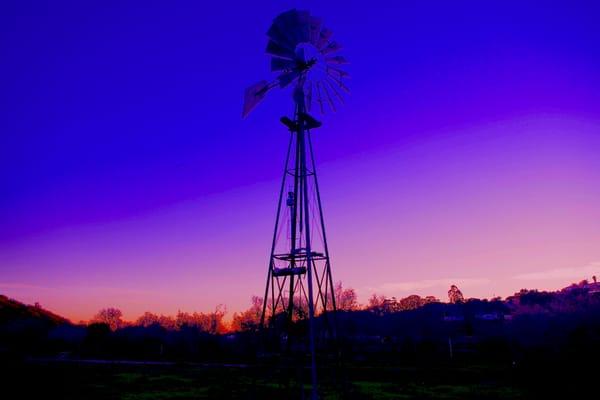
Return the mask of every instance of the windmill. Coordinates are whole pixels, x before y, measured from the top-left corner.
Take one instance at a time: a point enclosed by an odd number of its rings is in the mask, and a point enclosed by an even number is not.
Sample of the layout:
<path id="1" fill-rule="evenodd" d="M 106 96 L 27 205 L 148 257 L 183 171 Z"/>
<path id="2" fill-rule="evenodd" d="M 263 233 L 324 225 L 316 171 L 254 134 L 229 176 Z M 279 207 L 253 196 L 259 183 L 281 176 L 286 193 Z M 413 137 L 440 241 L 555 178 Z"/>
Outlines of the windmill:
<path id="1" fill-rule="evenodd" d="M 315 108 L 323 114 L 326 106 L 335 112 L 337 103 L 343 103 L 342 92 L 348 91 L 345 81 L 349 76 L 340 66 L 347 63 L 344 57 L 337 54 L 342 47 L 332 39 L 332 32 L 322 25 L 321 20 L 304 11 L 292 9 L 277 16 L 267 32 L 268 40 L 266 51 L 271 57 L 271 71 L 279 75 L 272 81 L 263 80 L 245 90 L 243 116 L 247 116 L 265 97 L 272 89 L 292 87 L 292 96 L 294 107 L 293 118 L 282 117 L 281 121 L 290 132 L 290 137 L 280 191 L 268 269 L 260 327 L 272 326 L 279 316 L 284 316 L 289 327 L 294 320 L 308 319 L 308 335 L 311 358 L 311 376 L 314 399 L 317 386 L 315 344 L 315 316 L 335 312 L 336 308 L 330 260 L 311 138 L 311 131 L 321 126 L 320 122 L 308 113 Z M 286 334 L 288 344 L 292 335 Z"/>

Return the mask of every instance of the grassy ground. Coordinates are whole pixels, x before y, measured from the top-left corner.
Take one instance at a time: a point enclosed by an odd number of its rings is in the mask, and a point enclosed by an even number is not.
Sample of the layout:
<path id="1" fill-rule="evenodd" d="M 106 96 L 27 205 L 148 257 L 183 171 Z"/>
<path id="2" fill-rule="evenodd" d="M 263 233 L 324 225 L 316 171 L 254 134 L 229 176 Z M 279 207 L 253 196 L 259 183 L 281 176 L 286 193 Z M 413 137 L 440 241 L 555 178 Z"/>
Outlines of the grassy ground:
<path id="1" fill-rule="evenodd" d="M 8 383 L 4 388 L 4 393 L 14 393 L 12 398 L 109 399 L 138 400 L 173 399 L 268 399 L 275 398 L 302 399 L 299 382 L 308 378 L 297 371 L 282 371 L 275 369 L 208 367 L 181 365 L 160 366 L 154 365 L 80 365 L 68 363 L 21 363 L 9 368 L 4 367 L 3 375 Z M 504 399 L 526 398 L 523 390 L 512 384 L 505 372 L 479 367 L 427 370 L 411 368 L 357 367 L 343 370 L 321 370 L 320 397 L 327 399 Z M 309 398 L 309 387 L 304 385 L 305 398 Z"/>

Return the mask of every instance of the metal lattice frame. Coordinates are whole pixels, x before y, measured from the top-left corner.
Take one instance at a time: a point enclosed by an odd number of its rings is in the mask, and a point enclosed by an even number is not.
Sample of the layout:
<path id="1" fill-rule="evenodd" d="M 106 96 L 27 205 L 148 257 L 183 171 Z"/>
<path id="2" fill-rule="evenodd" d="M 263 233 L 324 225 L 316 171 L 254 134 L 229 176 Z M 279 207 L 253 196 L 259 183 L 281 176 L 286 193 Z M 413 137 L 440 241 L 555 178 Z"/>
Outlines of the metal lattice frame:
<path id="1" fill-rule="evenodd" d="M 321 125 L 304 112 L 304 107 L 301 101 L 297 104 L 294 119 L 286 123 L 291 134 L 279 196 L 277 213 L 269 263 L 261 320 L 261 327 L 268 325 L 276 315 L 285 313 L 289 321 L 301 318 L 308 310 L 308 318 L 336 310 L 333 281 L 320 194 L 311 139 L 311 129 Z M 287 242 L 281 239 L 281 229 L 286 219 L 289 227 Z M 316 227 L 319 240 L 315 240 L 311 235 Z M 291 188 L 284 197 L 287 183 Z M 282 212 L 284 207 L 288 209 L 288 213 Z"/>
<path id="2" fill-rule="evenodd" d="M 350 75 L 339 66 L 347 63 L 344 57 L 335 54 L 343 47 L 332 39 L 332 31 L 325 27 L 320 19 L 303 10 L 292 10 L 277 15 L 267 33 L 269 39 L 266 50 L 271 57 L 271 71 L 279 74 L 277 78 L 270 82 L 262 80 L 246 89 L 242 114 L 244 118 L 261 102 L 272 89 L 294 87 L 293 96 L 295 107 L 293 120 L 286 117 L 281 119 L 291 133 L 279 196 L 278 206 L 269 262 L 260 323 L 261 328 L 272 327 L 280 315 L 284 317 L 287 334 L 288 350 L 291 337 L 289 329 L 295 320 L 307 318 L 309 326 L 309 342 L 311 357 L 312 399 L 317 398 L 317 384 L 315 342 L 315 315 L 322 315 L 334 339 L 336 334 L 334 317 L 332 325 L 327 317 L 332 312 L 335 317 L 336 306 L 330 259 L 310 131 L 322 125 L 308 114 L 314 99 L 322 113 L 326 103 L 332 111 L 336 110 L 335 102 L 344 103 L 340 90 L 348 92 L 345 81 Z M 281 234 L 284 230 L 289 235 L 282 239 Z"/>

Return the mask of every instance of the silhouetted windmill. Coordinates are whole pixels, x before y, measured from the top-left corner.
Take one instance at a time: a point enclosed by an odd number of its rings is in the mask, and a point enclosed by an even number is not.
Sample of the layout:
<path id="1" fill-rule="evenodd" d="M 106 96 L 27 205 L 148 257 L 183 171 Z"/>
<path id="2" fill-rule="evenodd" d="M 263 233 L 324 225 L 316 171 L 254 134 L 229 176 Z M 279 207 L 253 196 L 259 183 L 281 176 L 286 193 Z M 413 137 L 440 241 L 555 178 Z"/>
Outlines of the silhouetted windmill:
<path id="1" fill-rule="evenodd" d="M 325 102 L 335 112 L 335 101 L 343 102 L 341 91 L 348 91 L 344 81 L 349 75 L 338 66 L 347 62 L 343 57 L 336 54 L 342 47 L 332 39 L 332 32 L 323 26 L 320 19 L 310 15 L 308 11 L 290 10 L 276 17 L 267 33 L 269 39 L 266 50 L 271 57 L 271 70 L 279 74 L 272 82 L 262 80 L 245 91 L 243 114 L 244 118 L 273 88 L 293 86 L 294 118 L 282 117 L 281 121 L 291 132 L 280 192 L 268 270 L 261 321 L 261 327 L 274 324 L 278 316 L 285 316 L 287 328 L 296 319 L 308 318 L 311 361 L 312 396 L 316 398 L 317 383 L 315 349 L 315 316 L 336 310 L 332 274 L 310 132 L 322 124 L 308 113 L 314 100 L 323 113 Z M 288 332 L 284 337 L 289 341 L 291 336 Z"/>

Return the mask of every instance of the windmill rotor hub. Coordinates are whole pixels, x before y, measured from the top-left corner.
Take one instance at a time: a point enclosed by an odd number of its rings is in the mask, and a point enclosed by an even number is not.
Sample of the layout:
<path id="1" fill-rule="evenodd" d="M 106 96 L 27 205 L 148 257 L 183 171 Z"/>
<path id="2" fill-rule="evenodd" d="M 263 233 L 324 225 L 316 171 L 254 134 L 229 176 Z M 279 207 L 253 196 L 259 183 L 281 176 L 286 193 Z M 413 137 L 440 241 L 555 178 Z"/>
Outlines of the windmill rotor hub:
<path id="1" fill-rule="evenodd" d="M 327 78 L 325 58 L 313 44 L 306 42 L 297 45 L 295 51 L 301 72 L 305 74 L 304 81 L 308 80 L 315 81 L 322 81 Z"/>

